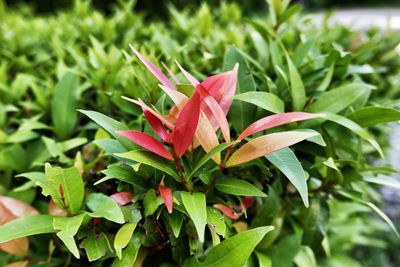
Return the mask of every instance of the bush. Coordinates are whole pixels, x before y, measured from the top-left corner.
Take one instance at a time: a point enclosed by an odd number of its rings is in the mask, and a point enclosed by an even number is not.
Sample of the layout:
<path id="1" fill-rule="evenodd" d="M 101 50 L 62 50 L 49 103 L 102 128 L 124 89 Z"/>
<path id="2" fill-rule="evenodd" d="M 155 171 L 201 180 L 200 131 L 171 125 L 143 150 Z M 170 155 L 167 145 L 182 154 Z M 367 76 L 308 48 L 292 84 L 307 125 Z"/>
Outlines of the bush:
<path id="1" fill-rule="evenodd" d="M 1 264 L 12 263 L 80 266 L 90 264 L 124 266 L 214 265 L 223 266 L 358 266 L 369 264 L 364 256 L 373 251 L 380 255 L 381 265 L 396 260 L 383 250 L 399 240 L 389 238 L 391 231 L 397 232 L 393 223 L 380 209 L 382 202 L 374 184 L 399 185 L 389 176 L 396 171 L 384 163 L 376 165 L 386 148 L 387 122 L 400 120 L 400 113 L 397 109 L 399 57 L 395 51 L 400 39 L 395 33 L 371 30 L 363 34 L 339 25 L 331 26 L 326 22 L 316 27 L 308 17 L 301 14 L 299 5 L 285 5 L 289 1 L 273 1 L 267 17 L 244 17 L 238 5 L 224 3 L 212 11 L 205 3 L 195 12 L 170 8 L 169 22 L 145 21 L 141 13 L 132 13 L 133 1 L 118 4 L 110 16 L 104 16 L 84 1 L 77 1 L 73 8 L 48 17 L 35 17 L 29 9 L 3 10 L 0 40 L 2 44 L 0 70 L 0 194 L 0 234 Z M 161 61 L 170 65 L 167 79 L 155 65 Z M 190 74 L 171 62 L 176 59 Z M 141 51 L 133 54 L 128 44 Z"/>

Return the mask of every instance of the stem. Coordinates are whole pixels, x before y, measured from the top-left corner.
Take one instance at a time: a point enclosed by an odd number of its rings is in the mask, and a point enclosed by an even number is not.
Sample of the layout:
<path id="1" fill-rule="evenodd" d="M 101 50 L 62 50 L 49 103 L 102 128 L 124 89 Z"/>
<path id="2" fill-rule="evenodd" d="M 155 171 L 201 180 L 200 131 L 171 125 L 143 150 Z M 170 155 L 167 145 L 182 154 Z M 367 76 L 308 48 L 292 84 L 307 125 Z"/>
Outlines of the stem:
<path id="1" fill-rule="evenodd" d="M 191 193 L 194 191 L 188 182 L 184 174 L 182 166 L 179 158 L 175 153 L 173 149 L 172 150 L 172 154 L 175 162 L 175 166 L 181 179 L 182 184 L 185 186 L 186 190 L 190 192 Z"/>
<path id="2" fill-rule="evenodd" d="M 205 194 L 207 195 L 215 185 L 215 184 L 217 180 L 220 176 L 225 168 L 225 166 L 231 152 L 232 152 L 234 145 L 234 144 L 230 146 L 229 146 L 226 154 L 221 164 L 220 165 L 220 169 L 216 173 L 213 179 L 210 184 L 210 185 Z"/>

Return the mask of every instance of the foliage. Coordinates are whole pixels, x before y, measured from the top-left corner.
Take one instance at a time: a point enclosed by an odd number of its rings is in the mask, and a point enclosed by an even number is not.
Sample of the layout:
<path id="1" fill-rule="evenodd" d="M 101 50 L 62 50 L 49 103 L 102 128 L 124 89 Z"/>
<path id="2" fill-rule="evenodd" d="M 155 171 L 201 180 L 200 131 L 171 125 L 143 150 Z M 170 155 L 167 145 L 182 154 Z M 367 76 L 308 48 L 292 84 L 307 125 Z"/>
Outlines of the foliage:
<path id="1" fill-rule="evenodd" d="M 237 4 L 223 3 L 214 10 L 204 4 L 196 11 L 169 9 L 169 23 L 145 20 L 142 14 L 131 12 L 135 2 L 120 2 L 109 17 L 93 10 L 88 1 L 76 1 L 73 8 L 48 17 L 35 17 L 29 9 L 1 10 L 0 39 L 0 172 L 0 248 L 0 265 L 19 261 L 21 266 L 41 264 L 51 266 L 96 264 L 100 266 L 177 266 L 244 266 L 358 266 L 364 264 L 363 249 L 380 250 L 390 246 L 384 240 L 397 228 L 380 209 L 381 201 L 373 183 L 399 187 L 389 176 L 396 171 L 385 165 L 373 165 L 387 148 L 385 123 L 399 121 L 397 81 L 400 61 L 395 49 L 400 40 L 396 33 L 373 30 L 363 33 L 326 22 L 317 26 L 300 13 L 300 6 L 284 1 L 270 0 L 269 16 L 243 17 Z M 159 69 L 157 62 L 165 62 L 165 72 Z M 138 50 L 130 51 L 129 44 Z"/>

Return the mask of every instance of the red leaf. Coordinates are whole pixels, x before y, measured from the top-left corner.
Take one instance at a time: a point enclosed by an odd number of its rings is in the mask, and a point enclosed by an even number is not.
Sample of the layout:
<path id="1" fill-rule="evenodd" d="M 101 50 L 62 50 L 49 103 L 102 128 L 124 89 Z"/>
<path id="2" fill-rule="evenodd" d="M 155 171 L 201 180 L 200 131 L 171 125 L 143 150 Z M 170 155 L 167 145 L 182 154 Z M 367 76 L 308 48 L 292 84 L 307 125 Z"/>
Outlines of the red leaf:
<path id="1" fill-rule="evenodd" d="M 243 196 L 242 198 L 242 202 L 244 206 L 246 209 L 250 208 L 252 204 L 254 201 L 254 197 L 250 196 Z"/>
<path id="2" fill-rule="evenodd" d="M 313 114 L 302 112 L 290 112 L 286 113 L 277 114 L 265 117 L 253 123 L 249 126 L 242 132 L 238 138 L 238 140 L 242 140 L 247 137 L 258 132 L 268 129 L 286 124 L 293 122 L 299 121 L 316 118 L 321 116 L 318 114 Z"/>
<path id="3" fill-rule="evenodd" d="M 231 208 L 226 206 L 227 205 L 221 204 L 214 204 L 213 207 L 219 210 L 227 217 L 231 219 L 236 220 L 240 217 L 240 215 L 234 212 Z"/>
<path id="4" fill-rule="evenodd" d="M 170 213 L 171 214 L 173 210 L 173 197 L 171 188 L 167 187 L 163 186 L 165 185 L 160 184 L 158 189 L 161 197 L 162 198 L 165 205 L 167 209 L 168 213 Z"/>
<path id="5" fill-rule="evenodd" d="M 176 123 L 174 131 L 170 134 L 170 140 L 173 145 L 174 150 L 177 156 L 180 157 L 184 154 L 192 142 L 198 124 L 200 111 L 200 97 L 198 93 L 195 93 L 191 99 L 185 105 L 180 113 Z"/>
<path id="6" fill-rule="evenodd" d="M 153 64 L 135 49 L 131 46 L 131 48 L 140 60 L 147 68 L 163 85 L 172 89 L 172 88 L 176 88 L 174 86 L 162 72 Z"/>
<path id="7" fill-rule="evenodd" d="M 154 138 L 146 134 L 139 131 L 132 130 L 128 130 L 126 131 L 115 131 L 119 134 L 126 137 L 137 144 L 158 155 L 170 160 L 173 160 L 173 158 L 168 150 L 158 141 Z"/>
<path id="8" fill-rule="evenodd" d="M 230 136 L 229 125 L 223 110 L 222 110 L 220 106 L 215 100 L 212 96 L 204 97 L 204 101 L 210 109 L 213 115 L 213 116 L 216 120 L 226 142 L 230 142 Z"/>
<path id="9" fill-rule="evenodd" d="M 131 203 L 133 195 L 133 193 L 129 192 L 117 192 L 119 193 L 112 194 L 110 197 L 114 199 L 117 203 L 119 206 L 123 206 L 128 204 Z"/>
<path id="10" fill-rule="evenodd" d="M 154 115 L 149 111 L 148 110 L 144 110 L 144 114 L 147 120 L 153 129 L 156 133 L 162 140 L 166 142 L 168 139 L 168 134 L 165 129 L 163 123 Z"/>

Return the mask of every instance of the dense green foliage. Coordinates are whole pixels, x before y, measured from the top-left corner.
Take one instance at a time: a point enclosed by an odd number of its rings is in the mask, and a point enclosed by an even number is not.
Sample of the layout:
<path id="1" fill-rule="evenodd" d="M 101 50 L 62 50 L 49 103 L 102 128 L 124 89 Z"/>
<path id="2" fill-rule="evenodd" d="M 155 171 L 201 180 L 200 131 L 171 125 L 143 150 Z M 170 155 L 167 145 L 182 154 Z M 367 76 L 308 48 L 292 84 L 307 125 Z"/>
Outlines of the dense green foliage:
<path id="1" fill-rule="evenodd" d="M 96 260 L 96 266 L 132 266 L 135 261 L 140 266 L 175 265 L 232 266 L 246 262 L 246 266 L 387 266 L 398 259 L 392 258 L 391 248 L 399 245 L 394 225 L 380 209 L 381 199 L 374 185 L 379 183 L 400 187 L 390 176 L 394 171 L 383 159 L 375 166 L 387 147 L 387 122 L 400 121 L 400 112 L 397 108 L 400 91 L 398 87 L 400 59 L 396 50 L 400 40 L 399 35 L 374 29 L 362 33 L 326 22 L 318 26 L 300 12 L 301 7 L 285 1 L 270 0 L 272 4 L 268 14 L 245 18 L 238 5 L 223 3 L 213 10 L 204 4 L 197 10 L 180 10 L 170 7 L 168 21 L 147 21 L 141 13 L 131 12 L 134 1 L 117 4 L 109 17 L 93 9 L 88 1 L 76 1 L 73 8 L 47 17 L 36 16 L 26 7 L 18 11 L 0 8 L 0 196 L 0 221 L 0 242 L 22 237 L 13 243 L 0 244 L 0 265 L 25 260 L 32 266 L 43 264 L 47 266 L 78 266 Z M 148 105 L 153 104 L 161 114 L 167 114 L 173 103 L 158 86 L 158 82 L 129 49 L 129 43 L 155 64 L 162 61 L 187 84 L 175 60 L 200 81 L 213 74 L 231 70 L 239 63 L 236 96 L 228 116 L 232 139 L 236 139 L 247 126 L 258 119 L 276 113 L 299 111 L 322 114 L 320 119 L 293 123 L 268 130 L 264 134 L 302 129 L 313 129 L 314 138 L 247 163 L 219 171 L 212 157 L 221 151 L 223 159 L 229 145 L 222 144 L 208 153 L 199 148 L 189 157 L 182 158 L 184 176 L 191 178 L 188 186 L 182 183 L 175 167 L 156 155 L 138 150 L 138 146 L 115 132 L 130 129 L 152 133 L 151 128 L 139 107 L 121 98 L 143 99 Z M 174 192 L 174 211 L 169 215 L 160 185 L 161 181 Z M 185 84 L 176 87 L 190 97 L 193 88 Z M 374 262 L 364 256 L 372 252 L 380 256 Z M 250 205 L 242 196 L 256 196 Z M 213 187 L 213 177 L 221 177 Z M 190 195 L 190 186 L 197 192 Z"/>

